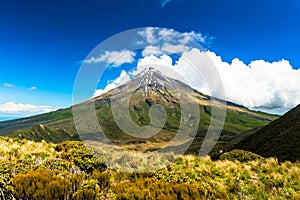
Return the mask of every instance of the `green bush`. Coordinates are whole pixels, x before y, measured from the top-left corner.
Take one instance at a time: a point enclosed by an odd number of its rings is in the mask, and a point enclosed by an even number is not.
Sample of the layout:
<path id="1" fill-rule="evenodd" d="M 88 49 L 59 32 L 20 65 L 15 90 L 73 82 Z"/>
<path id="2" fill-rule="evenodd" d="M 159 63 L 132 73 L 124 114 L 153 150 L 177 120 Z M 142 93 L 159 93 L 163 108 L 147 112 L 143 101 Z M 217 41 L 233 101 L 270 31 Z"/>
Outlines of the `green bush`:
<path id="1" fill-rule="evenodd" d="M 142 178 L 144 179 L 139 179 L 133 182 L 121 182 L 114 187 L 113 188 L 113 193 L 114 191 L 118 199 L 162 199 L 160 200 L 169 199 L 201 199 L 202 194 L 198 188 L 192 185 L 187 184 L 183 183 L 178 183 L 160 182 L 153 178 Z"/>
<path id="2" fill-rule="evenodd" d="M 100 188 L 98 184 L 97 185 L 97 180 L 95 180 L 91 179 L 84 182 L 79 190 L 74 193 L 73 198 L 73 199 L 80 200 L 95 200 L 99 198 L 100 196 Z"/>
<path id="3" fill-rule="evenodd" d="M 101 172 L 97 170 L 94 170 L 92 173 L 91 179 L 92 177 L 93 179 L 97 180 L 98 184 L 99 185 L 101 190 L 105 190 L 103 189 L 108 188 L 111 186 L 111 174 L 108 172 L 107 171 Z"/>
<path id="4" fill-rule="evenodd" d="M 90 173 L 94 170 L 96 169 L 102 171 L 106 170 L 107 166 L 98 159 L 91 154 L 84 146 L 82 143 L 78 142 L 63 142 L 65 143 L 58 144 L 55 148 L 55 150 L 60 153 L 59 154 L 60 158 L 74 162 L 74 164 L 80 168 L 80 170 Z"/>
<path id="5" fill-rule="evenodd" d="M 233 150 L 228 152 L 227 152 L 223 154 L 219 157 L 219 160 L 228 160 L 232 161 L 247 162 L 254 160 L 263 159 L 261 156 L 254 153 L 242 150 Z"/>
<path id="6" fill-rule="evenodd" d="M 75 193 L 74 194 L 72 198 L 72 199 L 77 200 L 96 200 L 97 198 L 97 196 L 95 192 L 91 189 L 83 188 L 85 189 L 81 189 L 79 190 Z"/>
<path id="7" fill-rule="evenodd" d="M 51 170 L 40 168 L 40 169 L 29 172 L 25 174 L 20 174 L 14 177 L 12 183 L 14 187 L 14 194 L 16 198 L 21 199 L 27 199 L 38 200 L 42 199 L 45 200 L 62 199 L 66 199 L 70 195 L 71 187 L 71 183 L 67 178 L 58 176 L 54 174 Z"/>

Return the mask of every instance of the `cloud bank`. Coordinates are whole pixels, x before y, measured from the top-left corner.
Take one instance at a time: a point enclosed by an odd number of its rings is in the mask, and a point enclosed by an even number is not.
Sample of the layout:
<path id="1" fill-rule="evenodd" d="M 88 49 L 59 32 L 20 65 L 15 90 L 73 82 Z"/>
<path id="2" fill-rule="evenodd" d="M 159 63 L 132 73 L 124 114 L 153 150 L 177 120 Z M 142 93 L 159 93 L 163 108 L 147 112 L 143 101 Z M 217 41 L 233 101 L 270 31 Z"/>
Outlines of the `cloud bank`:
<path id="1" fill-rule="evenodd" d="M 217 68 L 222 79 L 226 94 L 225 98 L 231 101 L 239 103 L 253 109 L 276 113 L 283 113 L 294 107 L 300 103 L 300 69 L 294 69 L 287 60 L 282 60 L 275 62 L 267 62 L 263 60 L 256 60 L 247 65 L 237 58 L 234 59 L 229 63 L 222 61 L 221 57 L 212 52 L 207 52 Z"/>
<path id="2" fill-rule="evenodd" d="M 55 110 L 51 106 L 39 105 L 26 104 L 10 102 L 6 102 L 8 103 L 0 104 L 0 115 L 1 117 L 5 116 L 5 117 L 9 116 L 20 117 L 34 115 L 42 113 L 49 112 Z"/>
<path id="3" fill-rule="evenodd" d="M 176 63 L 172 65 L 172 58 L 167 54 L 159 55 L 155 55 L 156 48 L 150 49 L 150 46 L 147 51 L 154 53 L 154 55 L 149 55 L 145 53 L 145 57 L 138 60 L 137 68 L 132 72 L 122 71 L 119 77 L 108 84 L 104 90 L 96 90 L 95 96 L 121 85 L 150 65 L 153 65 L 168 76 L 182 81 L 204 93 L 243 105 L 251 109 L 259 110 L 272 113 L 277 113 L 282 114 L 300 103 L 300 69 L 294 69 L 287 60 L 282 60 L 270 63 L 263 60 L 256 60 L 247 65 L 237 58 L 234 59 L 229 63 L 222 61 L 221 57 L 210 51 L 201 51 L 194 49 L 184 52 Z M 209 88 L 206 87 L 205 80 L 199 80 L 199 76 L 194 76 L 197 72 L 193 70 L 186 61 L 186 57 L 203 57 L 209 57 L 214 64 L 222 80 L 225 92 L 225 96 L 218 96 L 218 94 L 211 94 Z M 173 70 L 165 70 L 168 68 Z M 159 67 L 160 65 L 165 67 Z"/>

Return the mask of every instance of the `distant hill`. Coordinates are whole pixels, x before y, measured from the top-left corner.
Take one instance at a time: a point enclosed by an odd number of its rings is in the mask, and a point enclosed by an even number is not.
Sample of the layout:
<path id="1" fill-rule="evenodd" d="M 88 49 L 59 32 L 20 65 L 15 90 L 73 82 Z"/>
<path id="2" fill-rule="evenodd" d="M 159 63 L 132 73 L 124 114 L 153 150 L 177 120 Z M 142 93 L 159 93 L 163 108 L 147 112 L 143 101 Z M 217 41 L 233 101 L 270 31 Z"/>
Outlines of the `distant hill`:
<path id="1" fill-rule="evenodd" d="M 279 161 L 283 161 L 287 160 L 294 161 L 300 161 L 300 105 L 291 110 L 287 113 L 278 119 L 267 125 L 253 134 L 251 134 L 247 137 L 234 146 L 234 149 L 241 149 L 253 152 L 262 156 L 267 157 L 277 157 Z"/>
<path id="2" fill-rule="evenodd" d="M 16 138 L 25 139 L 36 141 L 40 141 L 44 140 L 48 142 L 58 143 L 69 140 L 80 140 L 75 128 L 73 120 L 72 110 L 70 107 L 65 109 L 60 109 L 56 111 L 51 112 L 30 117 L 0 122 L 0 136 L 7 136 Z"/>
<path id="3" fill-rule="evenodd" d="M 212 118 L 218 123 L 222 123 L 219 118 L 218 114 L 220 110 L 226 108 L 226 117 L 222 133 L 220 139 L 221 142 L 227 142 L 232 139 L 236 142 L 236 137 L 240 134 L 251 129 L 263 126 L 278 118 L 278 116 L 265 113 L 252 111 L 245 107 L 234 103 L 211 97 L 202 93 L 179 81 L 168 77 L 158 71 L 148 68 L 128 82 L 112 90 L 81 104 L 88 104 L 94 103 L 99 123 L 104 133 L 111 141 L 120 145 L 124 148 L 135 150 L 148 151 L 159 149 L 170 141 L 176 134 L 179 129 L 180 124 L 184 120 L 185 126 L 181 127 L 187 139 L 191 140 L 195 137 L 189 135 L 195 123 L 198 123 L 198 130 L 196 134 L 197 141 L 202 141 L 206 134 Z M 78 140 L 79 138 L 74 124 L 72 108 L 67 108 L 48 113 L 16 120 L 0 122 L 0 135 L 29 139 L 36 141 L 43 140 L 56 143 L 67 140 Z M 116 123 L 113 116 L 111 103 L 119 99 L 121 103 L 126 104 L 126 99 L 130 94 L 129 108 L 130 120 L 140 126 L 146 126 L 154 122 L 158 122 L 163 121 L 158 118 L 154 119 L 150 119 L 149 115 L 150 107 L 156 104 L 163 106 L 166 112 L 166 121 L 163 127 L 159 133 L 149 138 L 141 138 L 126 134 Z M 182 96 L 186 96 L 185 103 L 191 103 L 199 106 L 200 121 L 197 122 L 197 109 L 189 109 L 187 117 L 182 117 L 180 99 Z M 191 151 L 197 152 L 199 148 L 198 142 L 193 142 Z M 215 116 L 212 112 L 212 107 L 219 111 Z M 120 117 L 124 113 L 120 111 Z M 74 105 L 75 108 L 81 105 Z"/>
<path id="4" fill-rule="evenodd" d="M 25 130 L 19 130 L 12 132 L 8 135 L 15 138 L 19 137 L 21 139 L 28 139 L 36 141 L 41 141 L 43 140 L 47 142 L 60 143 L 64 141 L 71 140 L 80 140 L 80 138 L 75 134 L 76 135 L 71 135 L 66 132 L 66 131 L 62 129 L 58 129 L 54 130 L 46 126 L 46 125 L 39 124 Z"/>

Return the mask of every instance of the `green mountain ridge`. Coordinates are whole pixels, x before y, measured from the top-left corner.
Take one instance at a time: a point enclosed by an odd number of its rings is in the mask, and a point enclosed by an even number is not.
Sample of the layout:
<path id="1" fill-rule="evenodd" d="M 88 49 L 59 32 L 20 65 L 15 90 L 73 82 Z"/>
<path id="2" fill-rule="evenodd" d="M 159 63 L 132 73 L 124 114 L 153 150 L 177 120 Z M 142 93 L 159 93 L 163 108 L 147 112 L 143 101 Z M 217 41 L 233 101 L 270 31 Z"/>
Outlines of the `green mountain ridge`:
<path id="1" fill-rule="evenodd" d="M 253 152 L 265 157 L 276 157 L 280 161 L 290 160 L 291 161 L 300 161 L 300 105 L 297 106 L 278 119 L 272 122 L 261 129 L 245 138 L 233 147 L 235 149 L 241 149 Z"/>

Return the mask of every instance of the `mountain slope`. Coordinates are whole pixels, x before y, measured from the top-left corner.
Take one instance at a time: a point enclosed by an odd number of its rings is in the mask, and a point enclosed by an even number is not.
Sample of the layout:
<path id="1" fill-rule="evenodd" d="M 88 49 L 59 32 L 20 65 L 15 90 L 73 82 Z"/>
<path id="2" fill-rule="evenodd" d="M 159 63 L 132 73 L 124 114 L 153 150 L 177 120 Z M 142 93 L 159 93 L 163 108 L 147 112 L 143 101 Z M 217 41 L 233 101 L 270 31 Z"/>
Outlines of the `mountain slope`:
<path id="1" fill-rule="evenodd" d="M 123 146 L 128 149 L 148 151 L 160 148 L 173 139 L 179 130 L 184 132 L 186 139 L 192 139 L 195 137 L 202 140 L 206 134 L 212 119 L 215 119 L 217 125 L 222 123 L 219 118 L 218 114 L 225 106 L 226 110 L 226 117 L 220 141 L 228 141 L 243 132 L 254 128 L 263 126 L 277 118 L 277 116 L 259 112 L 255 112 L 234 103 L 214 98 L 204 94 L 177 80 L 170 78 L 151 68 L 149 68 L 138 75 L 133 79 L 121 86 L 81 104 L 75 105 L 75 109 L 81 105 L 90 104 L 95 107 L 98 120 L 106 136 L 113 142 Z M 60 134 L 60 139 L 79 139 L 76 131 L 73 118 L 72 108 L 68 108 L 52 112 L 23 119 L 0 122 L 0 135 L 7 135 L 13 137 L 17 137 L 31 139 L 38 141 L 42 140 L 51 141 L 48 132 L 40 128 L 33 136 L 32 127 L 42 125 L 48 128 L 53 133 Z M 160 130 L 157 134 L 147 138 L 139 137 L 139 127 L 145 127 L 148 126 Z M 136 129 L 133 128 L 126 132 L 121 124 L 116 123 L 116 117 L 121 119 L 125 125 L 131 123 L 137 125 Z M 117 101 L 122 105 L 129 105 L 127 109 L 123 110 L 122 106 L 117 111 L 117 115 L 113 115 L 112 109 L 114 105 L 111 103 Z M 158 109 L 154 118 L 150 118 L 149 114 L 154 106 L 158 104 L 162 106 Z M 157 127 L 163 120 L 164 113 L 166 116 L 166 120 L 161 129 Z M 129 112 L 128 119 L 123 117 L 125 112 Z M 184 106 L 187 110 L 187 113 L 181 113 Z M 196 133 L 192 135 L 192 130 L 197 129 Z M 217 131 L 217 127 L 212 127 L 213 131 Z M 53 139 L 53 143 L 61 140 Z M 194 107 L 186 106 L 193 103 Z M 128 135 L 127 132 L 132 132 L 132 135 Z M 20 129 L 25 131 L 19 132 Z"/>
<path id="2" fill-rule="evenodd" d="M 134 79 L 119 87 L 111 91 L 93 99 L 89 102 L 95 102 L 96 106 L 98 119 L 101 126 L 106 135 L 111 141 L 129 149 L 146 151 L 160 148 L 168 144 L 175 136 L 178 130 L 182 131 L 182 140 L 190 141 L 195 137 L 202 140 L 205 138 L 212 119 L 218 124 L 211 127 L 212 133 L 218 131 L 221 127 L 216 126 L 222 123 L 219 113 L 226 107 L 226 116 L 222 134 L 220 139 L 228 141 L 231 138 L 243 132 L 253 128 L 263 126 L 277 118 L 277 116 L 251 111 L 245 107 L 208 96 L 203 94 L 183 83 L 165 76 L 158 72 L 150 69 L 144 71 Z M 166 111 L 167 119 L 163 127 L 159 133 L 146 139 L 125 134 L 135 132 L 133 128 L 125 131 L 114 121 L 115 117 L 121 116 L 123 124 L 127 125 L 132 121 L 141 126 L 151 125 L 151 120 L 149 116 L 149 111 L 152 106 L 158 104 L 162 105 Z M 123 118 L 128 110 L 122 110 L 122 106 L 117 110 L 117 114 L 113 116 L 111 102 L 117 102 L 122 105 L 129 105 L 130 118 L 128 121 Z M 181 108 L 184 103 L 198 104 L 195 109 L 188 108 L 188 115 L 182 117 Z M 195 135 L 191 134 L 194 128 L 198 129 Z M 188 126 L 196 123 L 200 124 L 197 126 Z M 181 117 L 185 119 L 184 122 L 180 121 Z M 200 123 L 198 120 L 197 113 L 200 117 Z M 199 149 L 200 145 L 196 145 L 196 149 Z M 185 126 L 179 127 L 183 122 Z M 129 95 L 131 99 L 126 100 Z M 180 144 L 176 143 L 175 147 Z M 79 120 L 84 122 L 84 119 Z"/>
<path id="3" fill-rule="evenodd" d="M 265 157 L 269 157 L 273 156 L 278 158 L 278 160 L 282 161 L 286 160 L 295 161 L 300 161 L 300 105 L 291 110 L 283 116 L 264 127 L 255 133 L 247 137 L 243 140 L 238 143 L 234 148 L 246 150 L 256 153 Z"/>
<path id="4" fill-rule="evenodd" d="M 25 130 L 32 127 L 34 125 L 40 124 L 41 123 L 52 124 L 53 121 L 55 124 L 59 122 L 68 119 L 73 119 L 72 110 L 69 108 L 66 109 L 59 109 L 59 110 L 43 114 L 33 116 L 19 119 L 11 120 L 0 122 L 0 135 L 6 135 L 17 130 Z"/>
<path id="5" fill-rule="evenodd" d="M 61 129 L 53 130 L 50 128 L 44 125 L 40 124 L 36 125 L 35 125 L 29 129 L 23 130 L 18 130 L 13 132 L 8 135 L 11 137 L 18 137 L 22 139 L 28 139 L 36 141 L 41 141 L 43 140 L 47 142 L 60 143 L 64 141 L 71 140 L 80 140 L 78 136 L 79 135 L 69 135 L 65 130 Z"/>

